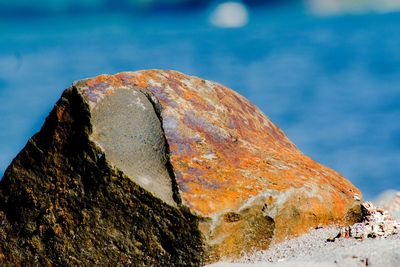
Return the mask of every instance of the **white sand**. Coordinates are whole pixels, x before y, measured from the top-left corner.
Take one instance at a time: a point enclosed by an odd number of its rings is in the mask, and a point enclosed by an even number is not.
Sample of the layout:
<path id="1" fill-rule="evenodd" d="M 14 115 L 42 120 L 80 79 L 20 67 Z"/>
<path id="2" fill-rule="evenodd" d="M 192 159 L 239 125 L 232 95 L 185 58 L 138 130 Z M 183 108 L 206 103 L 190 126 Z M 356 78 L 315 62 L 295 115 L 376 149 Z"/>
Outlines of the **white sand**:
<path id="1" fill-rule="evenodd" d="M 400 267 L 400 235 L 395 235 L 385 238 L 359 240 L 353 239 L 338 239 L 334 242 L 326 242 L 327 237 L 335 237 L 339 230 L 333 227 L 321 229 L 311 231 L 310 233 L 294 239 L 288 240 L 282 243 L 272 246 L 269 250 L 257 252 L 252 255 L 245 257 L 238 263 L 231 263 L 225 261 L 209 265 L 209 267 L 220 267 L 224 266 L 231 267 L 248 267 L 252 266 L 279 267 L 354 267 L 362 266 L 383 267 Z"/>

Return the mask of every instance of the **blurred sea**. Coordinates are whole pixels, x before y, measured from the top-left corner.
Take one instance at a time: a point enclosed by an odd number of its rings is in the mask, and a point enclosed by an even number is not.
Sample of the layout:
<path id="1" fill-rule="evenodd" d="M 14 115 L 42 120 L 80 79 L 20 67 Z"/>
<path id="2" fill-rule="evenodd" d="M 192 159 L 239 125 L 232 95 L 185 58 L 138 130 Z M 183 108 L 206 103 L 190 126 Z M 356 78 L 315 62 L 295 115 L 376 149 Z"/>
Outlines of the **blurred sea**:
<path id="1" fill-rule="evenodd" d="M 29 137 L 39 130 L 45 118 L 62 91 L 75 80 L 104 73 L 154 68 L 173 69 L 219 82 L 239 92 L 260 107 L 289 137 L 305 154 L 345 175 L 370 198 L 389 188 L 400 190 L 400 13 L 367 12 L 356 14 L 337 14 L 330 16 L 320 16 L 308 12 L 303 4 L 289 2 L 281 5 L 256 5 L 248 7 L 248 24 L 237 28 L 222 28 L 213 26 L 208 19 L 215 5 L 210 3 L 198 8 L 133 13 L 115 10 L 90 12 L 23 15 L 11 13 L 0 18 L 0 176 L 16 154 L 22 149 Z"/>

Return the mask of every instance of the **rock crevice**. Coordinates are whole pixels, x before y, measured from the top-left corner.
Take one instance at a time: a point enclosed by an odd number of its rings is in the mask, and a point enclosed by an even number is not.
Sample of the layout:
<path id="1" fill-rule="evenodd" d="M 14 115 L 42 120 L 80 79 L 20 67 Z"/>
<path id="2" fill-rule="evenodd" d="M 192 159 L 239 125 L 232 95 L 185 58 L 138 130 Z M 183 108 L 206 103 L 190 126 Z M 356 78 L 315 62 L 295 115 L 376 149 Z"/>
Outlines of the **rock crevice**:
<path id="1" fill-rule="evenodd" d="M 156 97 L 153 96 L 151 92 L 145 92 L 141 91 L 147 98 L 152 105 L 155 112 L 160 122 L 160 124 L 162 131 L 165 144 L 165 152 L 166 160 L 165 167 L 171 179 L 172 192 L 172 196 L 174 200 L 178 205 L 182 205 L 182 200 L 179 192 L 179 188 L 177 183 L 175 174 L 172 163 L 171 164 L 170 158 L 171 154 L 169 145 L 167 140 L 165 136 L 165 133 L 163 123 L 163 119 L 161 115 L 162 106 L 161 106 Z"/>

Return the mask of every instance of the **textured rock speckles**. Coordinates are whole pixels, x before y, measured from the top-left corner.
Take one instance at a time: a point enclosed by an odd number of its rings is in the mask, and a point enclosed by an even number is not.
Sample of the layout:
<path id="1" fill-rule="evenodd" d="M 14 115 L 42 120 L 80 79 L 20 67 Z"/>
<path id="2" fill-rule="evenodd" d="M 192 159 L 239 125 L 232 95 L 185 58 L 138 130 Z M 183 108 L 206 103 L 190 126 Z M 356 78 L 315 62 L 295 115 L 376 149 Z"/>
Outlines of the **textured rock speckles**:
<path id="1" fill-rule="evenodd" d="M 335 172 L 318 164 L 302 154 L 288 138 L 256 107 L 237 93 L 219 84 L 171 71 L 150 70 L 99 76 L 77 82 L 64 93 L 39 133 L 32 138 L 9 167 L 1 184 L 1 206 L 9 229 L 1 238 L 15 240 L 1 246 L 5 257 L 19 261 L 36 259 L 57 264 L 88 264 L 103 260 L 110 264 L 124 258 L 124 263 L 143 264 L 194 265 L 224 257 L 238 258 L 244 252 L 267 248 L 272 240 L 279 241 L 289 236 L 298 235 L 317 225 L 354 222 L 360 214 L 359 203 L 352 198 L 359 191 L 347 180 Z M 22 244 L 32 244 L 34 248 L 27 250 Z M 79 246 L 86 246 L 90 251 L 78 250 Z M 70 261 L 64 255 L 70 255 L 75 259 Z M 10 254 L 14 249 L 19 255 Z"/>

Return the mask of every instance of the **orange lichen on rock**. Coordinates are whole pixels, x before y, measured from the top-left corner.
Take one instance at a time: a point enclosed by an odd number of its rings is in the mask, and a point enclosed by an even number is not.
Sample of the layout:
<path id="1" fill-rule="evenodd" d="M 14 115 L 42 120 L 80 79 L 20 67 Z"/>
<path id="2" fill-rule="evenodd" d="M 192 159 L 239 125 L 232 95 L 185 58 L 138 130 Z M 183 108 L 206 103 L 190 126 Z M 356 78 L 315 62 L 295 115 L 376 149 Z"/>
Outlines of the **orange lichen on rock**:
<path id="1" fill-rule="evenodd" d="M 160 106 L 159 115 L 169 150 L 169 157 L 182 205 L 188 207 L 192 213 L 206 219 L 202 228 L 205 235 L 221 254 L 237 255 L 252 246 L 242 244 L 239 250 L 237 243 L 244 236 L 249 235 L 249 221 L 256 221 L 252 229 L 255 240 L 247 242 L 261 248 L 268 242 L 258 246 L 260 239 L 255 226 L 261 223 L 262 218 L 267 218 L 266 226 L 273 227 L 269 237 L 280 241 L 288 236 L 302 234 L 310 228 L 323 224 L 340 223 L 356 220 L 347 213 L 356 207 L 357 203 L 353 198 L 354 194 L 360 194 L 359 190 L 338 173 L 315 162 L 303 154 L 267 116 L 241 95 L 219 84 L 183 74 L 175 71 L 146 70 L 144 71 L 120 73 L 115 75 L 103 75 L 76 83 L 77 87 L 87 99 L 92 108 L 103 98 L 113 94 L 114 90 L 130 88 L 141 91 L 150 97 L 155 104 Z M 223 219 L 232 211 L 240 218 L 230 223 Z"/>

